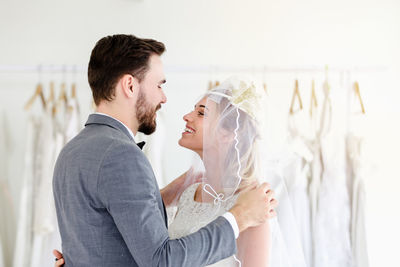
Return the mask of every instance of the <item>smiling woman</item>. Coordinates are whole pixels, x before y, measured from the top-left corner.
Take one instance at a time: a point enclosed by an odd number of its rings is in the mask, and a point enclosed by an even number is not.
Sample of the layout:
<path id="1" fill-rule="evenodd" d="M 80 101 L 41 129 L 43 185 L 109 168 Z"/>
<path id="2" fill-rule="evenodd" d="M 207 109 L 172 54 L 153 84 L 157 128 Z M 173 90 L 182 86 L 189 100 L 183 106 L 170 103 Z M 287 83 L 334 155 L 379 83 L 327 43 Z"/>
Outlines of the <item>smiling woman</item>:
<path id="1" fill-rule="evenodd" d="M 193 184 L 186 189 L 179 198 L 177 212 L 169 228 L 169 236 L 174 239 L 193 233 L 232 207 L 238 198 L 239 192 L 264 181 L 265 174 L 260 162 L 262 158 L 259 148 L 260 140 L 263 135 L 263 114 L 262 109 L 265 99 L 265 93 L 248 80 L 232 77 L 208 93 L 195 105 L 194 109 L 183 117 L 186 123 L 185 129 L 179 141 L 180 145 L 197 153 L 201 158 L 204 169 L 200 183 L 193 183 L 199 174 L 187 173 L 186 184 Z M 298 237 L 294 226 L 281 228 L 276 221 L 271 221 L 260 226 L 244 231 L 237 240 L 238 254 L 209 266 L 218 267 L 226 267 L 237 266 L 238 262 L 243 267 L 247 266 L 300 267 L 305 266 Z M 269 177 L 268 182 L 274 183 L 281 188 L 278 200 L 283 203 L 281 210 L 290 214 L 291 208 L 285 186 L 280 178 Z M 291 224 L 295 219 L 291 217 Z M 271 233 L 271 226 L 275 229 Z M 271 214 L 276 212 L 270 209 Z"/>

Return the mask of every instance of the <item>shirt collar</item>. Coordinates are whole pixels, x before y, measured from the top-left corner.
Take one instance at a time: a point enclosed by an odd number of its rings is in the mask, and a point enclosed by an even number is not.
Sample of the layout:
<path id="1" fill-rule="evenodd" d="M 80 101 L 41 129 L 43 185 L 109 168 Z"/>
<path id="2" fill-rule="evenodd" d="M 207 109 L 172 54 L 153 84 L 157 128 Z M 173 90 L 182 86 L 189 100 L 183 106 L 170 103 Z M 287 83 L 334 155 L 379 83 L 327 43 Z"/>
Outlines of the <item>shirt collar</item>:
<path id="1" fill-rule="evenodd" d="M 115 120 L 122 124 L 127 130 L 133 139 L 134 139 L 135 136 L 131 130 L 132 129 L 130 129 L 123 123 L 119 120 L 111 116 L 104 113 L 97 112 L 93 113 L 96 114 L 106 116 Z"/>

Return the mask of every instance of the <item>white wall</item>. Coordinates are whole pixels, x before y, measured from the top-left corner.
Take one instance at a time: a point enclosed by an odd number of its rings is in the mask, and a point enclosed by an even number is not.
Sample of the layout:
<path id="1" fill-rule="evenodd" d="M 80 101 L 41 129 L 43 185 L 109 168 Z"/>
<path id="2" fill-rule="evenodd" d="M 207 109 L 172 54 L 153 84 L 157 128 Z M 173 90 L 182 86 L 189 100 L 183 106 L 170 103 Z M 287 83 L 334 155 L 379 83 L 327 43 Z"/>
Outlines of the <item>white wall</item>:
<path id="1" fill-rule="evenodd" d="M 26 1 L 1 0 L 0 5 L 0 64 L 73 64 L 84 65 L 88 62 L 91 50 L 98 39 L 106 35 L 117 33 L 131 33 L 141 37 L 150 37 L 165 42 L 168 51 L 163 57 L 166 65 L 207 65 L 211 64 L 231 66 L 303 66 L 328 64 L 332 66 L 383 66 L 387 71 L 353 75 L 360 83 L 371 126 L 366 134 L 370 137 L 369 146 L 372 165 L 371 177 L 367 180 L 369 245 L 371 266 L 394 266 L 400 264 L 397 256 L 400 218 L 396 204 L 400 202 L 397 190 L 400 184 L 398 169 L 399 134 L 398 117 L 400 113 L 399 102 L 400 46 L 400 0 L 375 0 L 297 1 L 293 0 L 277 1 L 204 0 L 200 1 L 122 0 L 52 1 L 48 0 Z M 169 177 L 174 177 L 184 170 L 190 162 L 191 154 L 176 145 L 184 124 L 181 119 L 184 113 L 190 110 L 198 96 L 205 90 L 208 81 L 211 77 L 222 79 L 228 73 L 190 74 L 172 72 L 167 74 L 166 92 L 169 100 L 163 109 L 168 126 L 168 166 L 165 173 Z M 11 125 L 14 149 L 10 156 L 12 163 L 10 174 L 14 196 L 18 204 L 21 159 L 24 151 L 24 123 L 25 115 L 22 109 L 24 102 L 31 94 L 38 79 L 38 74 L 20 74 L 0 73 L 0 111 L 5 110 Z M 275 131 L 283 131 L 294 78 L 301 77 L 304 95 L 308 96 L 309 88 L 308 82 L 314 77 L 320 82 L 322 78 L 319 74 L 288 73 L 284 75 L 267 74 L 266 80 L 271 82 L 270 88 L 279 113 L 277 117 L 282 127 Z M 90 96 L 84 72 L 77 75 L 81 103 L 85 115 L 89 112 Z M 62 74 L 43 74 L 43 81 L 62 81 Z M 346 99 L 346 94 L 344 90 L 337 98 Z M 345 107 L 338 105 L 338 109 Z"/>

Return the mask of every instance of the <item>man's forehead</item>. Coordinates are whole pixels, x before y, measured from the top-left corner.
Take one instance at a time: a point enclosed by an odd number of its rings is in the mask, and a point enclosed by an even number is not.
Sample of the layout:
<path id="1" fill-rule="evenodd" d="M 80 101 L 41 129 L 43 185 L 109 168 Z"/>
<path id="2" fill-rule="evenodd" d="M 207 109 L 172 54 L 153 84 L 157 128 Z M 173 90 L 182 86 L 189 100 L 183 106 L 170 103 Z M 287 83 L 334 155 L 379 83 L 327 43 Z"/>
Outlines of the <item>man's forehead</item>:
<path id="1" fill-rule="evenodd" d="M 152 67 L 156 68 L 157 67 L 163 69 L 163 63 L 160 56 L 159 56 L 155 54 L 154 54 L 150 56 L 149 61 L 149 66 Z"/>
<path id="2" fill-rule="evenodd" d="M 163 65 L 161 60 L 159 56 L 157 55 L 152 55 L 150 58 L 149 63 L 149 67 L 148 74 L 149 74 L 154 77 L 153 78 L 157 79 L 157 82 L 164 83 L 166 82 L 166 80 Z"/>

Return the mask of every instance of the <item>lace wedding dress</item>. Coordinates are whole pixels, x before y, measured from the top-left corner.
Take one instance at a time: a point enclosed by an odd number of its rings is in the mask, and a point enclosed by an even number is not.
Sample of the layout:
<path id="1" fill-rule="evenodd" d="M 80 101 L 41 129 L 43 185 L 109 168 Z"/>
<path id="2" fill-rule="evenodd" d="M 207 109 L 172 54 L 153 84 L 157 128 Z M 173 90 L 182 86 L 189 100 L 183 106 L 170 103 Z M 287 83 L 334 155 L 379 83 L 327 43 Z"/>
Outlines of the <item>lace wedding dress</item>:
<path id="1" fill-rule="evenodd" d="M 183 192 L 178 202 L 177 211 L 173 220 L 168 229 L 170 238 L 175 239 L 188 235 L 197 231 L 208 224 L 227 211 L 233 206 L 238 196 L 233 197 L 225 202 L 220 202 L 220 204 L 214 204 L 214 202 L 196 202 L 194 198 L 196 190 L 200 184 L 198 183 L 190 186 Z M 209 266 L 216 267 L 229 267 L 238 266 L 238 264 L 232 256 Z"/>

